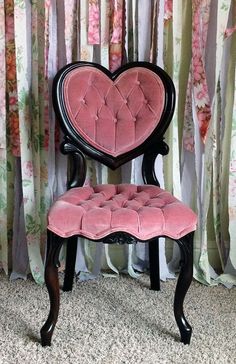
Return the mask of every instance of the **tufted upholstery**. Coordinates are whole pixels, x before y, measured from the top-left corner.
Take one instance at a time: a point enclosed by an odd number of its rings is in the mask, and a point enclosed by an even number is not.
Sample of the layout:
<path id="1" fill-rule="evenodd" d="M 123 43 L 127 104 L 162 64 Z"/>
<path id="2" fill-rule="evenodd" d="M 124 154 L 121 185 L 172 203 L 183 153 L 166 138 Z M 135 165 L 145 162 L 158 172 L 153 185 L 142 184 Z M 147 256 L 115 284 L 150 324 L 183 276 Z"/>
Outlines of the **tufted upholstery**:
<path id="1" fill-rule="evenodd" d="M 73 126 L 91 145 L 100 150 L 115 157 L 131 150 L 143 143 L 156 127 L 161 117 L 165 102 L 165 93 L 163 84 L 158 75 L 146 68 L 136 67 L 129 69 L 124 72 L 113 81 L 100 70 L 95 68 L 85 66 L 73 70 L 66 78 L 64 84 L 64 92 L 65 106 L 70 120 Z"/>
<path id="2" fill-rule="evenodd" d="M 181 334 L 181 342 L 189 344 L 192 330 L 183 312 L 183 302 L 193 275 L 193 235 L 196 228 L 197 218 L 194 212 L 168 192 L 158 187 L 158 181 L 155 172 L 156 155 L 168 153 L 168 147 L 164 140 L 164 135 L 173 115 L 175 103 L 175 90 L 172 80 L 159 66 L 146 62 L 134 62 L 123 66 L 113 73 L 98 64 L 86 62 L 74 62 L 62 68 L 54 78 L 52 94 L 55 113 L 65 134 L 61 146 L 61 151 L 70 156 L 67 185 L 69 190 L 58 198 L 51 207 L 48 214 L 47 249 L 45 264 L 45 280 L 50 300 L 50 309 L 48 317 L 41 330 L 42 346 L 51 345 L 52 334 L 57 321 L 60 301 L 58 271 L 60 249 L 66 242 L 66 264 L 63 291 L 72 291 L 77 253 L 77 235 L 106 243 L 124 242 L 131 243 L 136 239 L 148 243 L 149 257 L 150 287 L 154 290 L 160 290 L 159 258 L 159 236 L 166 236 L 176 240 L 181 252 L 181 266 L 174 301 L 174 315 Z M 86 178 L 86 155 L 114 169 L 143 154 L 142 173 L 145 185 L 139 186 L 132 184 L 108 184 L 93 186 L 84 186 Z"/>
<path id="3" fill-rule="evenodd" d="M 156 186 L 148 185 L 140 186 L 124 184 L 116 185 L 106 184 L 108 185 L 98 185 L 94 188 L 90 187 L 75 188 L 68 191 L 58 199 L 51 209 L 49 215 L 49 223 L 48 228 L 55 233 L 63 237 L 68 237 L 81 234 L 91 239 L 100 239 L 113 232 L 122 231 L 129 233 L 141 240 L 146 240 L 158 236 L 166 236 L 177 239 L 196 229 L 196 216 L 189 208 L 179 201 L 169 193 Z"/>

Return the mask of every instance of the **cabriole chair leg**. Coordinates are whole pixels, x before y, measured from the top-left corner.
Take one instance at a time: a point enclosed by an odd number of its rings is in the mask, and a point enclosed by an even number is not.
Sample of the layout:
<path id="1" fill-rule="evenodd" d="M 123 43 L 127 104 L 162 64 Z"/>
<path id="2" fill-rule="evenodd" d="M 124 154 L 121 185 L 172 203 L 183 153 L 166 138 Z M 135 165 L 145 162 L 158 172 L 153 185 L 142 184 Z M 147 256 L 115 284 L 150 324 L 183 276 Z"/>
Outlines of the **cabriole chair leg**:
<path id="1" fill-rule="evenodd" d="M 76 255 L 77 251 L 77 236 L 73 236 L 73 237 L 67 239 L 67 244 L 66 261 L 65 274 L 63 287 L 63 291 L 71 291 L 73 286 L 73 283 L 75 272 Z"/>
<path id="2" fill-rule="evenodd" d="M 181 341 L 185 344 L 190 344 L 192 329 L 185 317 L 183 311 L 183 305 L 184 299 L 192 280 L 193 274 L 193 232 L 176 241 L 181 249 L 181 268 L 176 288 L 174 302 L 174 313 L 177 324 L 178 325 L 181 337 Z"/>
<path id="3" fill-rule="evenodd" d="M 59 300 L 60 302 L 59 294 L 59 288 L 58 269 L 59 263 L 58 259 L 60 250 L 63 243 L 63 240 L 52 233 L 53 232 L 48 231 L 47 248 L 47 252 L 45 270 L 45 281 L 47 289 L 49 294 L 50 302 L 50 311 L 47 319 L 40 331 L 41 337 L 41 342 L 42 346 L 51 346 L 51 341 L 52 335 L 57 321 L 59 309 Z"/>
<path id="4" fill-rule="evenodd" d="M 150 289 L 152 290 L 159 291 L 160 289 L 160 277 L 159 258 L 159 240 L 157 237 L 156 239 L 149 242 L 149 260 L 150 280 Z"/>

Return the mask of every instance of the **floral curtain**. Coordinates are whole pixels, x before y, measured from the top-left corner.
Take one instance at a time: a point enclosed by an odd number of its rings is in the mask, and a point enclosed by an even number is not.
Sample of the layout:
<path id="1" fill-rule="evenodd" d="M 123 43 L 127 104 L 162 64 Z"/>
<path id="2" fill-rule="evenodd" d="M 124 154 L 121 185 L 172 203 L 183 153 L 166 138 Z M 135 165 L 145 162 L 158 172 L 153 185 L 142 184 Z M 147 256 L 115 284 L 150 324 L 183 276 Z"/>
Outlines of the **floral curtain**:
<path id="1" fill-rule="evenodd" d="M 196 279 L 208 285 L 220 283 L 230 286 L 236 283 L 236 151 L 236 82 L 235 75 L 236 53 L 236 0 L 88 0 L 48 0 L 44 1 L 28 0 L 0 0 L 0 179 L 0 266 L 6 273 L 11 272 L 11 278 L 26 277 L 30 272 L 38 283 L 43 284 L 46 222 L 47 211 L 51 203 L 66 187 L 66 158 L 59 153 L 61 135 L 52 109 L 51 98 L 52 80 L 58 69 L 67 63 L 77 60 L 95 61 L 112 70 L 129 61 L 144 60 L 155 63 L 166 69 L 174 80 L 177 97 L 176 110 L 170 127 L 165 137 L 170 147 L 170 155 L 158 159 L 156 170 L 162 185 L 193 208 L 199 215 L 198 229 L 195 235 L 194 274 Z M 125 247 L 112 247 L 91 244 L 88 240 L 78 240 L 77 270 L 84 272 L 84 276 L 96 276 L 105 263 L 114 274 L 125 268 L 132 276 L 137 277 L 136 270 L 145 270 L 148 265 L 147 247 L 143 244 Z M 88 160 L 88 175 L 86 183 L 124 181 L 141 182 L 141 176 L 138 172 L 142 157 L 113 173 L 106 168 Z M 178 249 L 162 239 L 160 243 L 162 278 L 171 277 L 178 266 Z"/>

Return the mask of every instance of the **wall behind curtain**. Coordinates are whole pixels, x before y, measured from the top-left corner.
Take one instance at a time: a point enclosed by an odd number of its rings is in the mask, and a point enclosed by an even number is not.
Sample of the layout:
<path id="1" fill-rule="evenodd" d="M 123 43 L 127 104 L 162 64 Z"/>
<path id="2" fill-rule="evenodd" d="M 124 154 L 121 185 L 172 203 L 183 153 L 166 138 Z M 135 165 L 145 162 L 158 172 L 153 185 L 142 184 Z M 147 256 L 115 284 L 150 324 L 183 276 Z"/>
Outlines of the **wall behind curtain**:
<path id="1" fill-rule="evenodd" d="M 236 133 L 236 93 L 235 75 L 236 53 L 236 0 L 222 0 L 89 0 L 50 0 L 44 1 L 0 0 L 0 65 L 1 69 L 0 106 L 0 266 L 7 273 L 11 270 L 11 278 L 25 277 L 31 272 L 37 283 L 43 283 L 46 219 L 47 212 L 51 202 L 66 189 L 66 159 L 58 152 L 61 136 L 51 105 L 51 90 L 52 80 L 57 70 L 67 63 L 77 60 L 95 61 L 113 70 L 122 63 L 135 60 L 147 60 L 162 66 L 172 77 L 176 87 L 177 103 L 173 121 L 166 135 L 166 140 L 170 147 L 169 156 L 158 159 L 157 169 L 162 185 L 193 208 L 199 215 L 198 229 L 195 238 L 195 277 L 206 285 L 221 282 L 229 286 L 236 283 L 236 188 Z M 103 247 L 99 244 L 91 249 L 91 242 L 79 240 L 77 269 L 94 276 L 99 273 L 103 259 L 115 275 L 124 267 L 132 276 L 137 277 L 134 267 L 142 271 L 148 267 L 147 249 L 143 243 L 133 247 Z M 88 183 L 125 180 L 140 183 L 141 177 L 137 170 L 142 158 L 139 159 L 112 174 L 107 168 L 88 162 Z M 164 241 L 161 240 L 162 279 L 172 276 L 171 272 L 178 268 L 178 247 L 167 244 L 168 255 L 171 259 L 168 268 L 166 263 Z"/>

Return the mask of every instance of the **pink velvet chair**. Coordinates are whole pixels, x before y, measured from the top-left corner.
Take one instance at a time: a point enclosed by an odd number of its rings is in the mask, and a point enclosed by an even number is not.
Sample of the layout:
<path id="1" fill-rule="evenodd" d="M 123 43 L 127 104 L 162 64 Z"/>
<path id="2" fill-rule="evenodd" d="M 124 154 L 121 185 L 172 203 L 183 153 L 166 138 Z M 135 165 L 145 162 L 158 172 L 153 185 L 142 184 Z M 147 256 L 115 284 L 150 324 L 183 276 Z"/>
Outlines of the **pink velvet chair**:
<path id="1" fill-rule="evenodd" d="M 53 89 L 53 98 L 54 108 L 65 136 L 61 148 L 62 153 L 70 155 L 70 171 L 68 181 L 68 191 L 58 198 L 51 208 L 48 215 L 48 234 L 45 279 L 50 299 L 50 310 L 48 318 L 41 330 L 41 341 L 43 346 L 50 345 L 53 331 L 57 321 L 59 308 L 58 258 L 62 243 L 67 242 L 66 266 L 63 290 L 68 291 L 72 290 L 78 236 L 106 243 L 134 243 L 138 241 L 149 243 L 150 271 L 151 289 L 159 290 L 158 237 L 169 237 L 177 242 L 181 251 L 181 268 L 176 288 L 174 303 L 174 315 L 179 328 L 182 342 L 189 344 L 192 330 L 183 313 L 183 302 L 192 279 L 193 269 L 193 233 L 196 228 L 197 219 L 194 212 L 168 192 L 160 188 L 154 169 L 155 160 L 158 154 L 165 155 L 169 151 L 163 137 L 173 115 L 175 100 L 174 86 L 169 76 L 158 66 L 145 62 L 129 63 L 113 73 L 99 65 L 85 62 L 78 62 L 68 65 L 59 71 L 54 80 Z M 124 184 L 108 184 L 83 187 L 86 175 L 86 155 L 114 169 L 142 154 L 144 154 L 142 166 L 144 185 Z"/>

